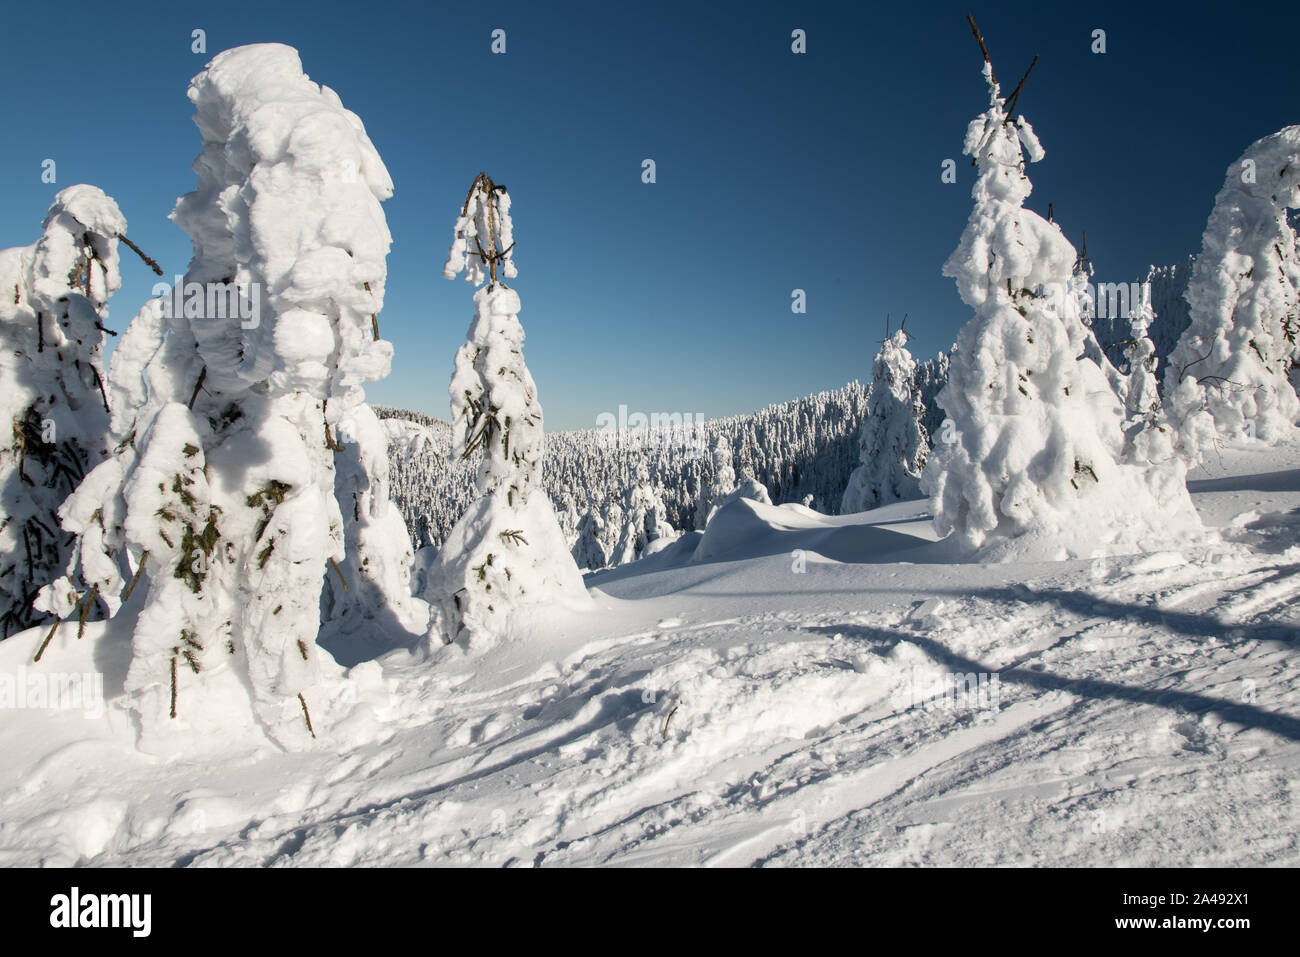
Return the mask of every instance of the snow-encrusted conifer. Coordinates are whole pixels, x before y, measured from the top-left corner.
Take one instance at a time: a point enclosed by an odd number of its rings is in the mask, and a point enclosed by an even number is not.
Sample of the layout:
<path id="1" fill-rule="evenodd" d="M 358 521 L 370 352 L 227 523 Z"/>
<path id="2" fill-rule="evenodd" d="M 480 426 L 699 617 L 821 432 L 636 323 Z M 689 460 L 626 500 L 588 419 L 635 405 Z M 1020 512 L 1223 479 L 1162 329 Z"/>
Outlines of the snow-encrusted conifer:
<path id="1" fill-rule="evenodd" d="M 600 541 L 600 536 L 604 526 L 597 507 L 593 505 L 589 507 L 579 522 L 577 528 L 577 538 L 571 550 L 576 565 L 581 569 L 592 571 L 605 567 L 608 561 L 606 552 Z"/>
<path id="2" fill-rule="evenodd" d="M 1094 273 L 1093 264 L 1086 255 L 1086 235 L 1083 248 L 1077 259 L 1067 287 L 1067 295 L 1073 302 L 1057 308 L 1057 313 L 1065 323 L 1073 354 L 1087 359 L 1099 367 L 1112 391 L 1121 404 L 1127 401 L 1128 381 L 1107 356 L 1096 335 L 1094 325 L 1097 318 L 1097 299 L 1092 283 Z"/>
<path id="3" fill-rule="evenodd" d="M 1155 317 L 1149 294 L 1144 291 L 1132 313 L 1130 320 L 1130 339 L 1123 350 L 1128 364 L 1127 379 L 1126 412 L 1130 420 L 1150 421 L 1161 406 L 1156 373 L 1158 362 L 1154 344 L 1147 333 Z"/>
<path id="4" fill-rule="evenodd" d="M 572 493 L 566 489 L 561 496 L 560 506 L 556 513 L 568 547 L 572 550 L 577 540 L 580 521 L 579 513 Z"/>
<path id="5" fill-rule="evenodd" d="M 938 400 L 955 426 L 954 442 L 937 441 L 922 478 L 922 488 L 931 497 L 937 530 L 966 550 L 982 549 L 987 557 L 1087 555 L 1100 545 L 1120 542 L 1146 548 L 1180 528 L 1197 524 L 1178 463 L 1146 468 L 1123 463 L 1122 408 L 1097 364 L 1081 356 L 1082 324 L 1069 290 L 1076 253 L 1056 225 L 1022 207 L 1032 188 L 1025 171 L 1025 152 L 1031 162 L 1043 158 L 1043 149 L 1024 117 L 1012 122 L 987 58 L 983 70 L 990 92 L 990 108 L 969 125 L 963 151 L 976 160 L 975 205 L 959 246 L 943 267 L 976 315 L 961 329 L 947 384 Z"/>
<path id="6" fill-rule="evenodd" d="M 601 511 L 601 524 L 597 534 L 599 542 L 606 557 L 606 564 L 611 564 L 618 544 L 622 538 L 625 521 L 625 514 L 617 494 L 611 494 L 605 498 Z"/>
<path id="7" fill-rule="evenodd" d="M 1294 434 L 1300 407 L 1290 376 L 1300 360 L 1300 249 L 1287 213 L 1300 207 L 1300 127 L 1293 125 L 1255 142 L 1229 168 L 1203 235 L 1202 252 L 1196 257 L 1187 292 L 1191 321 L 1165 367 L 1165 386 L 1170 395 L 1192 379 L 1203 399 L 1176 404 L 1210 412 L 1220 438 L 1235 442 L 1254 438 L 1270 444 Z"/>
<path id="8" fill-rule="evenodd" d="M 725 433 L 719 433 L 711 453 L 713 478 L 710 484 L 704 488 L 697 506 L 695 516 L 695 526 L 697 530 L 703 530 L 714 511 L 720 504 L 736 487 L 736 480 L 730 443 Z"/>
<path id="9" fill-rule="evenodd" d="M 443 273 L 449 280 L 464 271 L 466 281 L 479 286 L 475 294 L 476 313 L 463 346 L 457 353 L 450 391 L 454 436 L 452 454 L 463 459 L 482 451 L 476 482 L 478 497 L 450 532 L 429 572 L 425 595 L 434 607 L 428 638 L 434 646 L 458 641 L 471 646 L 487 645 L 509 636 L 517 615 L 526 608 L 560 601 L 578 605 L 589 599 L 542 482 L 543 415 L 534 383 L 523 359 L 524 331 L 519 321 L 520 297 L 499 278 L 516 276 L 509 194 L 482 173 L 474 181 L 455 226 L 455 235 Z"/>
<path id="10" fill-rule="evenodd" d="M 860 512 L 920 496 L 919 480 L 928 454 L 929 442 L 922 423 L 924 410 L 915 386 L 916 364 L 907 348 L 907 333 L 901 328 L 884 340 L 873 364 L 873 377 L 859 439 L 860 464 L 851 475 L 841 503 L 841 514 Z"/>
<path id="11" fill-rule="evenodd" d="M 115 202 L 95 186 L 75 185 L 58 192 L 45 218 L 42 237 L 33 245 L 0 251 L 0 381 L 4 382 L 0 403 L 5 413 L 0 433 L 0 638 L 44 620 L 45 610 L 32 607 L 40 589 L 62 577 L 72 553 L 73 537 L 60 528 L 59 508 L 81 480 L 104 457 L 109 423 L 102 354 L 108 299 L 120 288 L 118 241 L 127 225 Z M 87 586 L 75 579 L 60 582 L 60 591 L 72 602 L 96 603 Z"/>
<path id="12" fill-rule="evenodd" d="M 676 539 L 678 534 L 667 521 L 666 510 L 658 490 L 651 482 L 648 469 L 643 461 L 638 461 L 634 484 L 628 489 L 625 512 L 626 518 L 622 533 L 609 562 L 611 566 L 623 565 L 641 558 Z"/>
<path id="13" fill-rule="evenodd" d="M 189 93 L 202 139 L 197 188 L 179 200 L 171 218 L 192 237 L 194 255 L 180 289 L 147 305 L 126 333 L 110 367 L 111 388 L 144 404 L 114 417 L 115 454 L 89 475 L 65 508 L 65 526 L 79 534 L 80 567 L 106 599 L 121 600 L 112 556 L 129 551 L 145 590 L 125 685 L 146 737 L 188 724 L 220 728 L 241 704 L 269 735 L 286 747 L 304 746 L 326 727 L 344 697 L 340 668 L 316 645 L 326 575 L 377 584 L 367 601 L 387 592 L 400 608 L 410 563 L 409 540 L 383 489 L 386 442 L 377 439 L 361 385 L 387 375 L 393 348 L 376 333 L 391 239 L 379 203 L 393 193 L 391 181 L 359 118 L 343 107 L 336 93 L 306 78 L 295 50 L 279 44 L 254 44 L 220 53 L 191 83 Z"/>

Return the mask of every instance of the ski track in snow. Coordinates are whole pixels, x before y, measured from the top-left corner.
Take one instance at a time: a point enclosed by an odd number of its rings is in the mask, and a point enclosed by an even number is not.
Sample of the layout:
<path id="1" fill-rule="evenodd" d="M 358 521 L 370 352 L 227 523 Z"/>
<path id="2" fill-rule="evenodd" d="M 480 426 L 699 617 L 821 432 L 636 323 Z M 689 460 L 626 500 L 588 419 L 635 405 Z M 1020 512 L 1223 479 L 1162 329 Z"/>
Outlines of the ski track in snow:
<path id="1" fill-rule="evenodd" d="M 805 575 L 792 574 L 786 549 L 758 547 L 752 557 L 700 565 L 662 563 L 644 575 L 591 581 L 601 610 L 492 672 L 487 661 L 420 662 L 397 652 L 382 661 L 394 703 L 381 735 L 343 750 L 287 754 L 239 733 L 191 757 L 164 761 L 138 753 L 120 712 L 90 724 L 75 716 L 16 712 L 0 742 L 10 772 L 0 782 L 0 864 L 307 866 L 311 865 L 1186 865 L 1300 864 L 1294 782 L 1300 762 L 1295 594 L 1300 593 L 1300 537 L 1282 521 L 1225 527 L 1224 540 L 1184 553 L 1028 566 L 967 566 L 811 561 Z M 999 675 L 997 709 L 897 707 L 892 695 L 912 668 Z M 1273 514 L 1300 506 L 1299 486 L 1269 496 Z M 31 632 L 0 645 L 7 668 Z M 1213 501 L 1225 524 L 1242 510 Z M 51 654 L 82 655 L 73 639 Z M 1271 453 L 1289 464 L 1300 450 Z"/>

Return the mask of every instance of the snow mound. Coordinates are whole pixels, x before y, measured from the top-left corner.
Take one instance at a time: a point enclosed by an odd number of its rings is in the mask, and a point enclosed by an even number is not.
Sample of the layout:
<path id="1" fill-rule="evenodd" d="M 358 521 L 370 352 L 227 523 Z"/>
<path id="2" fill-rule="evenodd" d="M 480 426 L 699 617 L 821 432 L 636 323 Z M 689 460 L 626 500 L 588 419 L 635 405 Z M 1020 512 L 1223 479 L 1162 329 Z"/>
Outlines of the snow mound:
<path id="1" fill-rule="evenodd" d="M 884 524 L 872 524 L 891 510 L 880 510 L 839 517 L 824 516 L 798 504 L 772 505 L 740 497 L 714 512 L 694 554 L 693 561 L 732 561 L 786 553 L 794 563 L 813 555 L 844 563 L 871 563 L 896 559 L 900 554 L 930 543 L 934 540 L 928 529 L 915 523 L 903 530 Z"/>

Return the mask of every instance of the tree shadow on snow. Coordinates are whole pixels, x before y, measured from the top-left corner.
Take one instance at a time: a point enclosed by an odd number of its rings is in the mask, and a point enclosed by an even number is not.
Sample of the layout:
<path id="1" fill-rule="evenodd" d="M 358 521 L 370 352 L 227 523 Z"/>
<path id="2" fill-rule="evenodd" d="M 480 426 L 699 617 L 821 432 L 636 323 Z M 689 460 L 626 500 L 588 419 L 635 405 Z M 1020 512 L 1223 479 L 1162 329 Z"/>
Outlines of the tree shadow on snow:
<path id="1" fill-rule="evenodd" d="M 1193 494 L 1215 492 L 1253 491 L 1260 492 L 1300 492 L 1300 468 L 1282 471 L 1244 475 L 1233 475 L 1202 479 L 1189 479 L 1186 484 L 1189 492 Z"/>
<path id="2" fill-rule="evenodd" d="M 1300 741 L 1300 718 L 1287 714 L 1272 712 L 1249 703 L 1219 698 L 1195 692 L 1133 687 L 1107 680 L 1061 676 L 1031 666 L 994 668 L 956 652 L 922 633 L 846 623 L 837 625 L 808 627 L 808 631 L 865 640 L 885 652 L 903 640 L 921 648 L 931 659 L 957 673 L 997 674 L 1000 681 L 1017 684 L 1043 692 L 1062 691 L 1082 698 L 1122 700 L 1200 715 L 1211 711 L 1223 720 L 1272 732 L 1293 741 Z M 979 592 L 978 597 L 1018 601 L 1035 600 L 1053 603 L 1064 609 L 1081 614 L 1158 624 L 1189 636 L 1221 636 L 1231 632 L 1235 641 L 1264 640 L 1295 641 L 1295 630 L 1270 625 L 1228 626 L 1210 616 L 1185 613 L 1161 613 L 1158 609 L 1103 600 L 1081 593 L 1059 590 L 1031 591 L 1023 587 Z M 955 594 L 973 598 L 969 592 Z"/>

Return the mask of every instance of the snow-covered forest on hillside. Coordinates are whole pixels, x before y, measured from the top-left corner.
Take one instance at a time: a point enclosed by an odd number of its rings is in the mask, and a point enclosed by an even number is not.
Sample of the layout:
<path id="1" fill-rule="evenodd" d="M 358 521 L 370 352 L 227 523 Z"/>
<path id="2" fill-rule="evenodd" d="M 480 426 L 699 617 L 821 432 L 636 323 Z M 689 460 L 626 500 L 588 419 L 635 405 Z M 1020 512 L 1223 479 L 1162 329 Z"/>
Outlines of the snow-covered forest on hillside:
<path id="1" fill-rule="evenodd" d="M 699 427 L 639 426 L 548 433 L 543 468 L 543 484 L 570 538 L 587 515 L 605 524 L 610 504 L 621 505 L 634 488 L 637 464 L 644 463 L 673 529 L 694 529 L 701 491 L 712 481 L 712 451 L 725 435 L 734 473 L 753 475 L 776 504 L 799 503 L 828 514 L 839 514 L 851 475 L 860 463 L 860 441 L 869 388 L 853 381 L 843 387 L 771 406 L 750 415 L 706 420 Z M 393 496 L 400 508 L 415 547 L 440 543 L 471 500 L 473 464 L 449 455 L 451 430 L 447 422 L 416 412 L 379 406 L 374 410 L 389 430 Z M 1149 297 L 1154 312 L 1148 328 L 1155 365 L 1161 367 L 1189 322 L 1184 293 L 1191 263 L 1151 269 L 1147 276 L 1131 283 Z M 937 397 L 947 382 L 949 354 L 945 352 L 914 363 L 909 378 L 910 418 L 920 425 L 927 445 L 940 431 L 945 414 Z M 1128 317 L 1094 319 L 1096 338 L 1114 366 L 1129 368 L 1125 349 L 1132 338 Z M 617 542 L 619 529 L 606 535 Z"/>
<path id="2" fill-rule="evenodd" d="M 0 865 L 687 865 L 1300 864 L 1296 802 L 1300 533 L 1300 125 L 1243 142 L 1216 195 L 1185 197 L 1207 217 L 1200 249 L 1118 287 L 1101 284 L 1073 225 L 1031 208 L 1032 169 L 1052 156 L 1018 105 L 1032 74 L 1000 77 L 973 20 L 969 81 L 984 106 L 954 137 L 970 161 L 969 217 L 933 281 L 954 284 L 963 308 L 956 341 L 937 355 L 913 354 L 915 319 L 876 318 L 883 335 L 857 381 L 738 416 L 700 420 L 610 413 L 583 431 L 546 429 L 548 389 L 528 367 L 529 245 L 548 242 L 546 223 L 529 218 L 529 199 L 480 172 L 467 137 L 465 173 L 434 212 L 442 280 L 462 283 L 464 343 L 433 360 L 440 416 L 372 404 L 366 389 L 388 376 L 397 344 L 383 337 L 395 182 L 347 96 L 308 76 L 297 50 L 277 42 L 237 46 L 213 56 L 188 86 L 197 133 L 193 185 L 170 214 L 193 248 L 181 281 L 144 303 L 115 301 L 125 269 L 162 271 L 129 237 L 128 211 L 95 185 L 68 185 L 0 258 L 0 397 L 12 426 L 0 433 L 0 759 Z"/>

